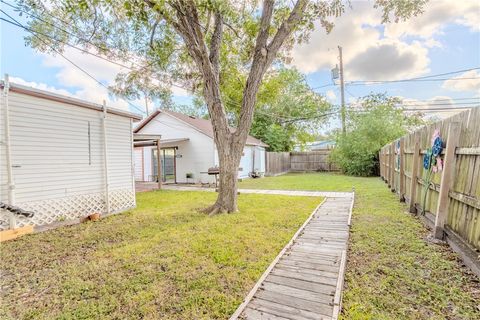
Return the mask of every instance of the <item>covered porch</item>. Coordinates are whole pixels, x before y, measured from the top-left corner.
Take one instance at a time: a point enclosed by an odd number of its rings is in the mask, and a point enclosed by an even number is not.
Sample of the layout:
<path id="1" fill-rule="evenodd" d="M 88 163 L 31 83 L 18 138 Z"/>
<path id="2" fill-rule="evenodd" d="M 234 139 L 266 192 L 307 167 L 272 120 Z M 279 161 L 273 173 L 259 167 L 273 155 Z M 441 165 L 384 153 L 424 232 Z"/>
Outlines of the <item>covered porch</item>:
<path id="1" fill-rule="evenodd" d="M 138 134 L 134 133 L 133 138 L 134 142 L 135 160 L 135 179 L 137 191 L 144 191 L 156 189 L 161 189 L 162 184 L 177 183 L 176 164 L 178 144 L 189 140 L 188 138 L 166 139 L 162 139 L 160 135 L 144 134 Z"/>

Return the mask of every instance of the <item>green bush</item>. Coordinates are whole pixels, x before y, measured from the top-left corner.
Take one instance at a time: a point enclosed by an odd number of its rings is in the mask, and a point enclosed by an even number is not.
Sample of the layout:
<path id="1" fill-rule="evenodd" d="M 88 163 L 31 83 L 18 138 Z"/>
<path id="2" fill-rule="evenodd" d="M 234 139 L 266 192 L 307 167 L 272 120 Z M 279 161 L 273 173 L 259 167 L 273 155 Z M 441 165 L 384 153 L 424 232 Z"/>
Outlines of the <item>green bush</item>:
<path id="1" fill-rule="evenodd" d="M 399 102 L 399 99 L 388 97 L 383 94 L 373 94 L 363 98 L 360 102 L 360 107 L 350 108 L 347 112 L 347 133 L 336 132 L 336 147 L 330 155 L 330 160 L 339 166 L 345 174 L 360 176 L 369 176 L 375 174 L 378 163 L 378 153 L 382 146 L 404 135 L 408 130 L 420 125 L 423 123 L 419 114 L 414 114 L 406 115 L 403 109 L 397 106 Z"/>

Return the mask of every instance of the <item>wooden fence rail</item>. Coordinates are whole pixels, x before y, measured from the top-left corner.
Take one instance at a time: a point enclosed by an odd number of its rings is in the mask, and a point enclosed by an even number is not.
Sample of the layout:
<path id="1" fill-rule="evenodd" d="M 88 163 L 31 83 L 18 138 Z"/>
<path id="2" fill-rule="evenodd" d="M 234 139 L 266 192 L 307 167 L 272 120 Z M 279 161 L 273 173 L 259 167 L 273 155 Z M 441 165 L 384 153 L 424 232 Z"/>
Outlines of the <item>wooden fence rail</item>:
<path id="1" fill-rule="evenodd" d="M 383 147 L 379 153 L 380 165 L 380 174 L 392 191 L 396 192 L 401 200 L 408 203 L 410 212 L 418 214 L 423 217 L 425 222 L 432 227 L 435 237 L 441 239 L 446 238 L 453 248 L 461 252 L 465 261 L 475 272 L 480 274 L 480 262 L 479 257 L 480 248 L 480 108 L 473 108 L 442 121 L 426 126 Z M 423 158 L 428 148 L 431 148 L 434 131 L 438 130 L 443 141 L 447 141 L 441 156 L 443 163 L 443 169 L 429 177 L 429 171 L 423 167 Z"/>
<path id="2" fill-rule="evenodd" d="M 266 175 L 273 176 L 285 173 L 290 170 L 290 152 L 266 152 Z"/>
<path id="3" fill-rule="evenodd" d="M 328 157 L 332 149 L 323 149 L 323 150 L 304 152 L 266 152 L 266 175 L 276 175 L 291 172 L 327 171 L 338 171 L 338 168 L 333 164 L 329 162 Z"/>

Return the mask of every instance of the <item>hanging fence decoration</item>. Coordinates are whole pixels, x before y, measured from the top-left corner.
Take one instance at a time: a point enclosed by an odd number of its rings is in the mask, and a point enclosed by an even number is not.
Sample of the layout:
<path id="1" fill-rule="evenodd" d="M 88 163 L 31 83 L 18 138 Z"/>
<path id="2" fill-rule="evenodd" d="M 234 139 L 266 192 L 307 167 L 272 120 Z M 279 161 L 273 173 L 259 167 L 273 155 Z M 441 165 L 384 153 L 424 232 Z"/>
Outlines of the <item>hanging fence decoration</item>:
<path id="1" fill-rule="evenodd" d="M 395 165 L 397 170 L 400 170 L 400 160 L 401 162 L 400 155 L 400 140 L 397 140 L 395 144 L 395 153 L 396 157 L 395 158 Z"/>
<path id="2" fill-rule="evenodd" d="M 424 193 L 422 209 L 422 214 L 425 214 L 426 208 L 425 209 L 428 190 L 432 183 L 433 176 L 434 174 L 443 170 L 443 161 L 441 158 L 441 154 L 443 150 L 444 142 L 441 138 L 440 133 L 437 128 L 432 136 L 431 143 L 432 144 L 431 148 L 427 148 L 423 157 L 424 177 Z"/>

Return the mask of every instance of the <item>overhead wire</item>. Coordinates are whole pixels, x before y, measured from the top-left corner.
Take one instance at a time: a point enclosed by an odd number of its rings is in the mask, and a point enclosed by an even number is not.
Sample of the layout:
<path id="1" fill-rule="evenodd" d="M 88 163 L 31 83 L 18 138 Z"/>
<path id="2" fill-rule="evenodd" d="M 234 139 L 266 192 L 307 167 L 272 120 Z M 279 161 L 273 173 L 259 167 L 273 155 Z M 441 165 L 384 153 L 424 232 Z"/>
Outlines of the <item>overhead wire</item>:
<path id="1" fill-rule="evenodd" d="M 89 51 L 68 43 L 35 31 L 30 28 L 26 27 L 2 10 L 0 10 L 3 13 L 15 22 L 9 21 L 5 19 L 1 18 L 0 19 L 21 28 L 29 32 L 46 45 L 73 65 L 106 89 L 111 91 L 111 89 L 75 63 L 60 52 L 41 39 L 36 33 L 40 34 L 54 41 L 57 41 L 83 52 L 130 70 L 135 70 L 133 68 L 93 53 Z M 415 81 L 433 77 L 440 76 L 473 70 L 480 69 L 480 68 L 472 68 L 468 69 L 464 69 L 440 74 L 408 79 L 384 81 L 369 81 L 372 82 L 383 82 L 387 83 L 392 82 Z M 277 120 L 294 121 L 306 120 L 314 118 L 323 117 L 336 113 L 332 112 L 326 114 L 314 115 L 312 117 L 292 118 L 284 118 L 277 115 L 269 114 L 262 111 L 264 110 L 257 110 L 255 111 L 265 115 L 278 117 Z M 64 30 L 53 24 L 41 19 L 37 16 L 36 18 L 46 23 L 48 23 L 62 31 L 68 33 L 73 36 L 82 41 L 85 40 Z M 140 108 L 136 106 L 122 96 L 121 99 L 127 102 L 130 106 L 144 114 L 147 113 Z M 336 84 L 329 84 L 327 85 L 310 88 L 311 90 L 331 86 Z M 188 88 L 171 83 L 171 85 L 190 91 Z M 0 1 L 6 4 L 13 8 L 20 9 L 15 7 L 2 0 Z M 349 82 L 348 85 L 357 84 L 359 82 Z M 229 102 L 239 106 L 238 102 L 232 101 Z M 456 78 L 457 80 L 470 79 L 472 78 Z M 450 79 L 429 79 L 432 80 L 452 80 Z M 35 18 L 35 16 L 30 13 L 23 11 L 24 12 Z M 90 42 L 89 44 L 99 49 L 96 45 Z M 352 97 L 356 97 L 351 92 L 347 91 Z M 163 82 L 165 79 L 156 79 Z M 468 100 L 473 98 L 464 98 Z M 408 106 L 416 106 L 411 104 Z M 471 103 L 463 103 L 466 104 L 473 104 Z"/>

